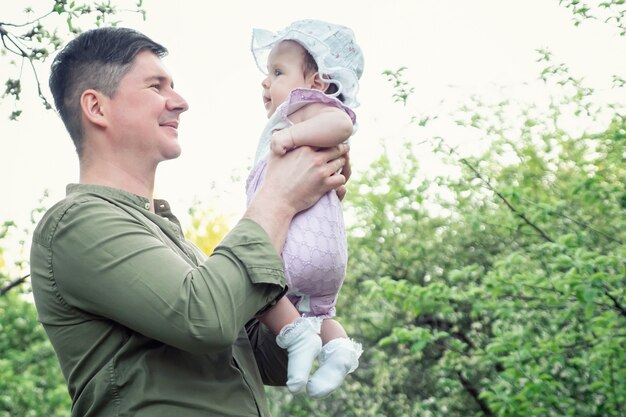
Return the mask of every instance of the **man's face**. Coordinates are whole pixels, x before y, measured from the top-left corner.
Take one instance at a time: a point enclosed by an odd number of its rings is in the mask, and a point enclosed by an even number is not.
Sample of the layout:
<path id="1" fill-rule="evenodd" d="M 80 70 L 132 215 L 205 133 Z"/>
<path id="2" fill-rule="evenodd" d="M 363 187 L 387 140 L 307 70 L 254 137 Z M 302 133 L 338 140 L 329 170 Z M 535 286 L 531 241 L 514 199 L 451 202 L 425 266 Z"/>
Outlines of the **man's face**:
<path id="1" fill-rule="evenodd" d="M 159 57 L 149 51 L 143 51 L 136 56 L 129 72 L 123 76 L 114 95 L 107 103 L 106 115 L 112 121 L 109 125 L 117 146 L 124 154 L 124 158 L 135 158 L 138 163 L 152 163 L 157 164 L 161 161 L 178 157 L 181 151 L 178 139 L 179 115 L 188 109 L 188 104 L 179 94 L 174 91 L 172 78 Z"/>

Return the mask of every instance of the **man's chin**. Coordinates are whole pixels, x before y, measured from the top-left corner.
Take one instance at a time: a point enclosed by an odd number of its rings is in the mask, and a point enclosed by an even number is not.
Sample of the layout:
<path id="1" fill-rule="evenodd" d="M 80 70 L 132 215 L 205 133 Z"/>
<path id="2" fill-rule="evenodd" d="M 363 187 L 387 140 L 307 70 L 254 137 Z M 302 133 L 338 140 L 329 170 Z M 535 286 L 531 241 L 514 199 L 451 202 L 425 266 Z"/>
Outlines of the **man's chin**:
<path id="1" fill-rule="evenodd" d="M 164 160 L 169 160 L 178 158 L 181 154 L 182 150 L 180 146 L 176 147 L 173 147 L 165 152 L 164 153 Z"/>

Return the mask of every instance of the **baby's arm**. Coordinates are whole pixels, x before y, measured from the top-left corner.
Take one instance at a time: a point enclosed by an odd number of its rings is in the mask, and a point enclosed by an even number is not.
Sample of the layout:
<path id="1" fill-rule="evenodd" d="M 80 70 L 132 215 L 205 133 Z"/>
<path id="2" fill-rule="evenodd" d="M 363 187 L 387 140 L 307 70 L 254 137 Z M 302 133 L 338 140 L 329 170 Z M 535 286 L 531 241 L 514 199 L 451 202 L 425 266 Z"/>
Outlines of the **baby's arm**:
<path id="1" fill-rule="evenodd" d="M 313 103 L 305 106 L 288 117 L 295 124 L 289 128 L 276 131 L 272 136 L 271 149 L 276 154 L 281 155 L 298 146 L 331 147 L 344 142 L 350 137 L 353 131 L 353 124 L 351 118 L 344 110 L 321 103 Z"/>

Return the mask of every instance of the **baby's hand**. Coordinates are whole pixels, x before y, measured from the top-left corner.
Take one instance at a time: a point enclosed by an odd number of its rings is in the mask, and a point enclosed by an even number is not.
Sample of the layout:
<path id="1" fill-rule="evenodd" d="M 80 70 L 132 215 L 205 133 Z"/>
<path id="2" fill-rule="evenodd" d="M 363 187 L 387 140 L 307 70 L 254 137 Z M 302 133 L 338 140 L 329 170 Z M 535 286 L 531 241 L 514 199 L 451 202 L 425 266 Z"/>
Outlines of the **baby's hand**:
<path id="1" fill-rule="evenodd" d="M 280 156 L 295 148 L 295 143 L 291 132 L 289 128 L 285 129 L 279 130 L 273 133 L 272 136 L 270 147 L 273 153 Z"/>

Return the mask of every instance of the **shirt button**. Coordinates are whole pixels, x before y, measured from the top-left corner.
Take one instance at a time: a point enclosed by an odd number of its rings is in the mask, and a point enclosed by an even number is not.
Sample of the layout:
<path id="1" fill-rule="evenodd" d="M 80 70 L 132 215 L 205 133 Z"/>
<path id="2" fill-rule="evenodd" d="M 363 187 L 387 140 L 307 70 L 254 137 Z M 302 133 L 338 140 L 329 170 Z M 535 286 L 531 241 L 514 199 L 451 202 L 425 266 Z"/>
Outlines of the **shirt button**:
<path id="1" fill-rule="evenodd" d="M 145 203 L 144 207 L 145 207 L 146 210 L 149 210 L 150 208 L 150 203 Z"/>

